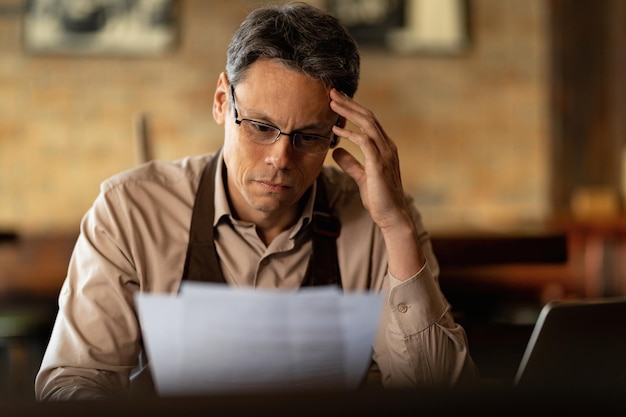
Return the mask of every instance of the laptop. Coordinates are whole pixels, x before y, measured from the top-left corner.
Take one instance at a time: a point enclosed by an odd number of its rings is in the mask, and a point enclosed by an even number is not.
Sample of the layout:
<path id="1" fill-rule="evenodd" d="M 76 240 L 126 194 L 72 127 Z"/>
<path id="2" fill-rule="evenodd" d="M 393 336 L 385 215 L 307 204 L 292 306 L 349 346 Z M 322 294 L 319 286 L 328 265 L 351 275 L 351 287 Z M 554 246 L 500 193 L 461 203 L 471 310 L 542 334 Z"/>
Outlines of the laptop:
<path id="1" fill-rule="evenodd" d="M 551 301 L 543 307 L 536 322 L 514 380 L 515 387 L 534 389 L 548 388 L 553 389 L 588 388 L 595 389 L 626 389 L 626 298 L 614 298 L 588 299 L 573 301 Z"/>

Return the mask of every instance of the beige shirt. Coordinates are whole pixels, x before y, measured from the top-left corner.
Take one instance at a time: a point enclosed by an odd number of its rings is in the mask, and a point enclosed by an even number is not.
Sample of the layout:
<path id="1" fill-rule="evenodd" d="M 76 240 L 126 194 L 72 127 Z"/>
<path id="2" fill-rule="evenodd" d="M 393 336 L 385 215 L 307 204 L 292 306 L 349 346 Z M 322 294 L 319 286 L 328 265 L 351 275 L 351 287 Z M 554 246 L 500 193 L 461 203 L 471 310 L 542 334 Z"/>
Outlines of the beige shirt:
<path id="1" fill-rule="evenodd" d="M 187 247 L 192 208 L 202 172 L 212 155 L 204 155 L 171 162 L 155 161 L 110 178 L 102 184 L 100 194 L 81 222 L 81 229 L 59 297 L 59 311 L 46 353 L 36 380 L 35 390 L 37 399 L 65 399 L 126 394 L 129 390 L 129 378 L 142 351 L 141 333 L 133 302 L 136 291 L 176 293 L 179 289 Z M 417 209 L 413 213 L 427 265 L 413 277 L 403 283 L 388 274 L 385 247 L 381 234 L 361 202 L 359 191 L 353 180 L 337 168 L 323 167 L 323 173 L 329 180 L 327 189 L 330 207 L 339 217 L 342 227 L 337 243 L 338 257 L 344 291 L 383 291 L 386 299 L 379 334 L 373 346 L 373 358 L 379 367 L 384 385 L 388 387 L 424 386 L 449 386 L 474 380 L 476 376 L 475 367 L 469 355 L 465 331 L 453 321 L 447 303 L 438 286 L 438 265 Z M 310 234 L 304 232 L 312 213 L 315 188 L 298 222 L 266 246 L 257 235 L 254 225 L 234 219 L 231 214 L 220 169 L 217 170 L 215 204 L 216 245 L 224 277 L 229 285 L 243 287 L 297 289 L 304 278 L 311 250 Z"/>

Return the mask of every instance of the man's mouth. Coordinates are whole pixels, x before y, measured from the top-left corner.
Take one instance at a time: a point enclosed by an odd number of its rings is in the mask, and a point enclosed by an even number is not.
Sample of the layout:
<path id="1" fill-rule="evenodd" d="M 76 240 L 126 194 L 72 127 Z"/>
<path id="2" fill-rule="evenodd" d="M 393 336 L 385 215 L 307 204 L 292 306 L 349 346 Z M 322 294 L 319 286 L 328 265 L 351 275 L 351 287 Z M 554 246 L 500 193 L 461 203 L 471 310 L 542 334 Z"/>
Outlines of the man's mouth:
<path id="1" fill-rule="evenodd" d="M 288 191 L 294 187 L 284 183 L 274 183 L 276 182 L 261 181 L 261 180 L 256 182 L 268 190 L 272 192 L 284 192 Z"/>

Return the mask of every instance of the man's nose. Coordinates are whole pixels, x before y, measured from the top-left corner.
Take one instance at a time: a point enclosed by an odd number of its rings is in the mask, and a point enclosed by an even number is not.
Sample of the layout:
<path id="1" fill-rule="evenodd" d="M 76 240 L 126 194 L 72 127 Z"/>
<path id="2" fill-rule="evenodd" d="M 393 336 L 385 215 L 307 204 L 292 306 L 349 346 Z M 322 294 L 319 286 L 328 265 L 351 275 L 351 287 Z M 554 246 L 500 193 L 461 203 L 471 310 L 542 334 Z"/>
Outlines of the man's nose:
<path id="1" fill-rule="evenodd" d="M 292 144 L 292 136 L 288 134 L 281 132 L 279 136 L 272 145 L 269 146 L 269 153 L 267 157 L 267 161 L 276 168 L 282 170 L 291 168 L 293 161 L 293 157 L 295 150 Z"/>

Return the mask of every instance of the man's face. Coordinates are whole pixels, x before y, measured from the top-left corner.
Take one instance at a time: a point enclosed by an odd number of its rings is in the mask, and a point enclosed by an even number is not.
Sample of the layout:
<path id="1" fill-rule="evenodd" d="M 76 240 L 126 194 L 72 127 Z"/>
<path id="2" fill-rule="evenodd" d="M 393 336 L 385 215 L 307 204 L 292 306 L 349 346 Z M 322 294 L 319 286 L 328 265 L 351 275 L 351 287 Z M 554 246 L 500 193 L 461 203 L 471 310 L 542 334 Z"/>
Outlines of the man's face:
<path id="1" fill-rule="evenodd" d="M 224 158 L 227 169 L 228 189 L 232 205 L 238 218 L 257 223 L 276 220 L 283 222 L 288 219 L 293 222 L 299 211 L 298 202 L 317 177 L 323 164 L 326 154 L 305 153 L 293 148 L 290 137 L 281 135 L 275 143 L 261 144 L 243 137 L 241 127 L 236 124 L 228 80 L 222 74 L 216 91 L 213 111 L 216 122 L 225 125 Z M 275 126 L 285 133 L 312 133 L 331 137 L 331 129 L 338 116 L 330 109 L 329 93 L 321 82 L 274 61 L 257 61 L 248 70 L 245 78 L 235 86 L 234 91 L 239 119 L 250 119 Z"/>

